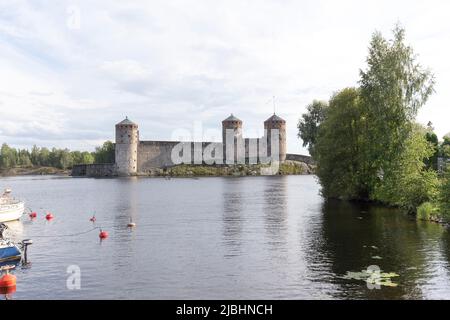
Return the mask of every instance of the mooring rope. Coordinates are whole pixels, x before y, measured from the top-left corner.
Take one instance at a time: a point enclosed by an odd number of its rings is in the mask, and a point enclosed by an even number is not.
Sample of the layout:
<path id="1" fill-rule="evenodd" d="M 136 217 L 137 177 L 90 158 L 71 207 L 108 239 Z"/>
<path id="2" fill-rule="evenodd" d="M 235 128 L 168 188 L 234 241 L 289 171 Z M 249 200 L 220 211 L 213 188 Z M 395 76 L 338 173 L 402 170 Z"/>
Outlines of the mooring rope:
<path id="1" fill-rule="evenodd" d="M 95 227 L 91 229 L 89 229 L 89 230 L 76 233 L 69 234 L 51 235 L 40 235 L 34 236 L 31 238 L 54 238 L 65 237 L 69 237 L 81 235 L 89 233 L 99 229 L 101 230 L 103 228 L 99 227 Z"/>

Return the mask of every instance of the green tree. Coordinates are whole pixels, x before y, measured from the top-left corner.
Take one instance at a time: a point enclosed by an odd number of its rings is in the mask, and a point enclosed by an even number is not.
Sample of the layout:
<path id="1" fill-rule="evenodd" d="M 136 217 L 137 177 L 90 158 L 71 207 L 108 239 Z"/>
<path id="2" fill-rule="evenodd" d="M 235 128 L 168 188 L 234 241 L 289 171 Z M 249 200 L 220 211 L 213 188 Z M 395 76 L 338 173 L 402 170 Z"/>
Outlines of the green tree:
<path id="1" fill-rule="evenodd" d="M 439 208 L 441 213 L 448 219 L 450 218 L 450 166 L 447 166 L 446 170 L 443 175 L 442 180 L 439 197 Z"/>
<path id="2" fill-rule="evenodd" d="M 73 161 L 72 156 L 69 150 L 68 149 L 64 149 L 62 150 L 58 150 L 58 160 L 57 167 L 66 170 L 64 169 L 72 168 L 73 164 Z"/>
<path id="3" fill-rule="evenodd" d="M 439 152 L 440 156 L 445 158 L 450 159 L 450 137 L 448 136 L 444 136 L 444 140 L 440 146 L 440 148 Z"/>
<path id="4" fill-rule="evenodd" d="M 114 163 L 115 161 L 115 144 L 110 141 L 106 141 L 101 147 L 97 147 L 94 154 L 95 159 L 95 163 Z"/>
<path id="5" fill-rule="evenodd" d="M 302 139 L 303 143 L 303 147 L 308 147 L 309 152 L 312 156 L 314 152 L 314 146 L 316 142 L 319 128 L 320 124 L 325 120 L 328 103 L 324 101 L 315 100 L 307 106 L 307 113 L 303 114 L 297 125 L 298 130 L 298 137 Z"/>
<path id="6" fill-rule="evenodd" d="M 82 162 L 82 155 L 80 151 L 72 151 L 71 154 L 73 164 L 81 164 Z"/>
<path id="7" fill-rule="evenodd" d="M 7 169 L 15 167 L 17 163 L 17 152 L 15 149 L 11 148 L 5 143 L 1 146 L 0 153 L 0 167 L 4 169 Z"/>
<path id="8" fill-rule="evenodd" d="M 24 150 L 18 150 L 18 155 L 17 164 L 20 166 L 26 167 L 30 167 L 32 165 L 30 157 L 30 152 L 29 154 L 28 150 L 22 149 Z"/>
<path id="9" fill-rule="evenodd" d="M 44 147 L 40 149 L 38 160 L 38 165 L 43 166 L 50 166 L 52 165 L 50 161 L 50 151 L 46 148 Z"/>
<path id="10" fill-rule="evenodd" d="M 80 164 L 90 164 L 94 163 L 95 159 L 93 153 L 87 152 L 86 151 L 81 153 L 81 162 L 77 163 Z"/>
<path id="11" fill-rule="evenodd" d="M 422 68 L 420 64 L 416 62 L 416 56 L 411 47 L 405 44 L 405 30 L 398 25 L 393 31 L 393 40 L 386 40 L 378 31 L 373 35 L 367 60 L 368 68 L 364 71 L 360 71 L 361 78 L 360 83 L 366 121 L 365 140 L 370 142 L 365 149 L 368 176 L 367 181 L 372 191 L 378 181 L 378 176 L 381 171 L 386 171 L 392 162 L 396 161 L 405 148 L 405 143 L 411 132 L 414 120 L 418 111 L 426 102 L 433 91 L 434 77 L 429 71 Z"/>
<path id="12" fill-rule="evenodd" d="M 364 182 L 365 176 L 362 167 L 361 151 L 364 146 L 364 142 L 362 139 L 362 131 L 365 126 L 365 121 L 363 117 L 361 101 L 358 89 L 352 88 L 347 88 L 334 95 L 330 101 L 326 117 L 320 126 L 315 147 L 315 159 L 317 163 L 317 174 L 320 180 L 322 187 L 322 194 L 326 197 L 346 199 L 355 199 L 368 198 L 368 192 Z"/>
<path id="13" fill-rule="evenodd" d="M 30 155 L 30 159 L 32 164 L 35 166 L 41 165 L 40 164 L 40 158 L 39 160 L 40 154 L 40 150 L 35 144 L 32 148 Z"/>
<path id="14" fill-rule="evenodd" d="M 432 169 L 437 170 L 437 165 L 439 153 L 440 152 L 439 143 L 437 135 L 433 132 L 433 128 L 429 125 L 426 132 L 425 136 L 427 141 L 431 144 L 433 151 L 430 157 L 426 159 L 424 159 L 424 161 L 427 167 Z"/>
<path id="15" fill-rule="evenodd" d="M 49 153 L 48 162 L 47 166 L 58 168 L 60 168 L 59 163 L 60 153 L 58 149 L 54 148 L 53 147 Z"/>
<path id="16" fill-rule="evenodd" d="M 403 207 L 409 211 L 413 212 L 423 203 L 436 200 L 438 195 L 438 188 L 439 184 L 436 171 L 426 166 L 422 159 L 427 159 L 435 153 L 434 145 L 426 140 L 425 128 L 414 124 L 413 129 L 405 142 L 405 147 L 401 153 L 395 159 L 389 166 L 385 166 L 386 169 L 380 177 L 380 182 L 377 184 L 373 194 L 373 199 L 392 205 Z"/>

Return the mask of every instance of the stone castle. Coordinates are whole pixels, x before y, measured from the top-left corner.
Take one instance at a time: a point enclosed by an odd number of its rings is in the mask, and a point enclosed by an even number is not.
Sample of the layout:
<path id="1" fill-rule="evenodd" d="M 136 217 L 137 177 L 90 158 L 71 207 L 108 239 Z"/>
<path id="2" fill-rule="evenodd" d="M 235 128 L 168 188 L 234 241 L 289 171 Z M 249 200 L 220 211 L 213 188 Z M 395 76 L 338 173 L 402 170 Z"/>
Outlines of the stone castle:
<path id="1" fill-rule="evenodd" d="M 260 138 L 243 138 L 242 131 L 243 122 L 232 114 L 222 122 L 222 142 L 192 142 L 170 141 L 141 141 L 139 137 L 139 130 L 138 125 L 127 118 L 115 125 L 115 164 L 99 164 L 74 166 L 72 175 L 79 176 L 115 176 L 144 175 L 149 173 L 156 168 L 168 168 L 179 164 L 204 165 L 233 165 L 238 164 L 242 165 L 249 164 L 269 163 L 274 161 L 282 163 L 288 160 L 307 162 L 311 159 L 306 156 L 286 154 L 286 121 L 274 114 L 264 122 L 264 136 Z"/>

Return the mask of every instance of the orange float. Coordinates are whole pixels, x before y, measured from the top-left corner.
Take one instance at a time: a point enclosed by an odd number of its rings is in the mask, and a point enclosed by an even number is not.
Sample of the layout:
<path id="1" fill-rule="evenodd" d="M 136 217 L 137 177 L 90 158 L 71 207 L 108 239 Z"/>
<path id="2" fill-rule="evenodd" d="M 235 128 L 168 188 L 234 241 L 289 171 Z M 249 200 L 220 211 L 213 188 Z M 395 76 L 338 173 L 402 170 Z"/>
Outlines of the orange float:
<path id="1" fill-rule="evenodd" d="M 0 267 L 0 271 L 6 271 L 6 273 L 0 277 L 0 294 L 8 295 L 16 292 L 16 285 L 17 279 L 15 275 L 9 274 L 9 270 L 14 269 L 15 266 L 10 266 L 6 266 Z"/>
<path id="2" fill-rule="evenodd" d="M 17 289 L 15 285 L 14 286 L 2 288 L 1 286 L 0 289 L 0 294 L 7 295 L 9 295 L 15 293 Z"/>
<path id="3" fill-rule="evenodd" d="M 15 276 L 11 274 L 7 273 L 1 277 L 0 280 L 0 288 L 4 288 L 15 287 L 16 285 L 16 280 L 17 280 L 16 276 Z"/>

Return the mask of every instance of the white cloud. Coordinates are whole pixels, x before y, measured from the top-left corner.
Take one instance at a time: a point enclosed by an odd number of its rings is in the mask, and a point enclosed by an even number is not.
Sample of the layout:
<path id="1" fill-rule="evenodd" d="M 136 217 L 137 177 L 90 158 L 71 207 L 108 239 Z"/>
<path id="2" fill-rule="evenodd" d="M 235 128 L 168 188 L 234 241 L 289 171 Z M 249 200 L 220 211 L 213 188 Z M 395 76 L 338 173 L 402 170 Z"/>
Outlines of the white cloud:
<path id="1" fill-rule="evenodd" d="M 105 72 L 110 76 L 114 78 L 119 78 L 125 81 L 138 81 L 148 79 L 150 75 L 150 71 L 145 66 L 134 60 L 121 60 L 119 61 L 105 61 L 101 64 L 100 69 Z"/>
<path id="2" fill-rule="evenodd" d="M 113 138 L 114 124 L 127 115 L 139 123 L 142 137 L 146 139 L 170 139 L 173 131 L 181 127 L 190 128 L 195 120 L 202 119 L 204 128 L 218 129 L 222 119 L 232 112 L 243 120 L 245 132 L 251 137 L 261 132 L 264 120 L 272 113 L 272 104 L 267 102 L 274 94 L 277 98 L 277 112 L 288 121 L 288 151 L 305 152 L 296 136 L 296 122 L 311 99 L 327 99 L 335 90 L 357 84 L 359 68 L 363 68 L 371 33 L 378 29 L 387 35 L 398 20 L 406 27 L 408 40 L 420 55 L 419 60 L 435 72 L 437 80 L 436 93 L 418 115 L 422 123 L 432 121 L 440 137 L 449 131 L 450 72 L 449 48 L 450 23 L 447 17 L 450 7 L 449 1 L 412 2 L 408 1 L 305 1 L 132 1 L 59 1 L 51 4 L 46 1 L 17 1 L 2 1 L 0 6 L 0 117 L 2 121 L 0 140 L 23 147 L 33 144 L 91 150 L 100 141 Z M 69 28 L 73 12 L 79 12 L 79 28 Z"/>

